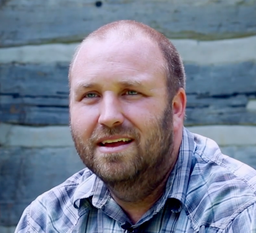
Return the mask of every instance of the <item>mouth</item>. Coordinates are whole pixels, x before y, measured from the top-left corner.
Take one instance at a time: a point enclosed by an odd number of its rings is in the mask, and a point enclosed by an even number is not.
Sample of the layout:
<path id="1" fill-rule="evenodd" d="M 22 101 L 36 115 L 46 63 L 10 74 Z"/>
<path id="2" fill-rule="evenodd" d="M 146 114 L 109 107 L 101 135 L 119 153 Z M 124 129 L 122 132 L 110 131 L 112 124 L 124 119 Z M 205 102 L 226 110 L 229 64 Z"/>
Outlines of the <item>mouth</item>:
<path id="1" fill-rule="evenodd" d="M 103 140 L 98 143 L 99 146 L 104 147 L 116 147 L 129 144 L 130 143 L 134 140 L 130 138 L 126 138 L 125 136 L 125 138 L 109 139 Z"/>

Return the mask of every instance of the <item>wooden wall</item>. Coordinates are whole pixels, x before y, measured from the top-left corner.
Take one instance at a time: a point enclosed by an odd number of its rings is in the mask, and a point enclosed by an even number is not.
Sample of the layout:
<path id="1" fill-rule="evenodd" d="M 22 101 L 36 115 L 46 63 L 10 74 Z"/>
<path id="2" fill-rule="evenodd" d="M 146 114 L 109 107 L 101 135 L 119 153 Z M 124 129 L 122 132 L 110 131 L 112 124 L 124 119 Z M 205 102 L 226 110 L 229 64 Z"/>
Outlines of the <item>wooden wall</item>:
<path id="1" fill-rule="evenodd" d="M 78 43 L 89 33 L 103 24 L 120 19 L 132 19 L 143 22 L 162 32 L 171 39 L 180 52 L 185 64 L 187 79 L 187 90 L 188 100 L 186 125 L 193 131 L 201 133 L 213 138 L 221 145 L 224 152 L 251 165 L 256 168 L 256 0 L 199 0 L 195 1 L 183 0 L 147 0 L 140 1 L 130 0 L 107 0 L 103 1 L 79 0 L 32 0 L 0 0 L 0 7 L 0 232 L 9 232 L 17 222 L 25 206 L 39 194 L 59 183 L 75 172 L 83 167 L 75 151 L 68 129 L 68 86 L 67 75 L 69 62 Z"/>

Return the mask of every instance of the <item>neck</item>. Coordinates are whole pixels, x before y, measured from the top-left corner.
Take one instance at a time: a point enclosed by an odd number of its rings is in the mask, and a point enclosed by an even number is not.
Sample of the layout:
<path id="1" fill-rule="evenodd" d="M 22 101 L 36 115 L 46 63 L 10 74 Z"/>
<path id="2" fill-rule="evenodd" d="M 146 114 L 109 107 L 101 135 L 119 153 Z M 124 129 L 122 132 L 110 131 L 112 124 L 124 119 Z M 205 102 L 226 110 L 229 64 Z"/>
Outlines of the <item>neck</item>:
<path id="1" fill-rule="evenodd" d="M 109 186 L 109 189 L 113 198 L 122 208 L 128 216 L 132 222 L 132 223 L 136 223 L 154 204 L 163 194 L 164 192 L 167 180 L 171 171 L 171 169 L 163 178 L 159 183 L 159 184 L 152 189 L 152 185 L 150 188 L 148 183 L 144 182 L 136 182 L 136 184 L 131 184 L 127 185 L 122 184 L 113 186 Z M 154 180 L 153 176 L 149 178 Z"/>

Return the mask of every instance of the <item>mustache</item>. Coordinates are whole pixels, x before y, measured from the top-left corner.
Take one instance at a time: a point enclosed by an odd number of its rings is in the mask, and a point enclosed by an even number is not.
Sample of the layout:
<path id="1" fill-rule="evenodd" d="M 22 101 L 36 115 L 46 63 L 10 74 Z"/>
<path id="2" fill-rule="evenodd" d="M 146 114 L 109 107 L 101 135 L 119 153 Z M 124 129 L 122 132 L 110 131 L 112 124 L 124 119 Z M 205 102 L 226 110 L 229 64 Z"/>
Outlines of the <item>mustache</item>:
<path id="1" fill-rule="evenodd" d="M 106 126 L 102 125 L 101 125 L 95 129 L 92 134 L 90 139 L 93 141 L 97 141 L 100 138 L 116 135 L 123 135 L 128 136 L 136 140 L 136 139 L 138 140 L 140 139 L 140 135 L 138 131 L 134 127 L 128 126 L 120 125 L 113 127 L 110 128 Z"/>

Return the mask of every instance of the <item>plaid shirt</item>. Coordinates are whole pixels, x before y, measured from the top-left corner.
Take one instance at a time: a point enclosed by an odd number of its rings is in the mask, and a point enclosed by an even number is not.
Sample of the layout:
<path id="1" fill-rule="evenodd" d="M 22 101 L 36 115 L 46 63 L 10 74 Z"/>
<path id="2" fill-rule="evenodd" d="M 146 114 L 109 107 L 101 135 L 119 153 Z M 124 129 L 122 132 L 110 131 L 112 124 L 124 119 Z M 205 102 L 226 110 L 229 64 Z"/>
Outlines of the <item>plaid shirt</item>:
<path id="1" fill-rule="evenodd" d="M 86 168 L 73 176 L 60 185 L 41 195 L 26 208 L 16 229 L 16 233 L 40 232 L 79 233 L 77 232 L 102 233 L 141 232 L 154 233 L 161 232 L 190 233 L 194 232 L 205 233 L 225 232 L 248 233 L 256 232 L 256 171 L 244 164 L 222 154 L 215 142 L 207 138 L 191 133 L 184 128 L 183 138 L 178 160 L 167 182 L 164 194 L 143 216 L 136 224 L 132 224 L 120 207 L 114 201 L 104 183 Z"/>

